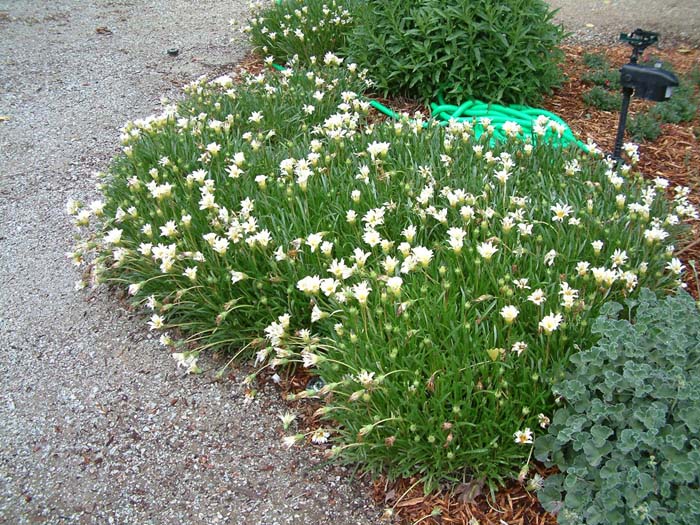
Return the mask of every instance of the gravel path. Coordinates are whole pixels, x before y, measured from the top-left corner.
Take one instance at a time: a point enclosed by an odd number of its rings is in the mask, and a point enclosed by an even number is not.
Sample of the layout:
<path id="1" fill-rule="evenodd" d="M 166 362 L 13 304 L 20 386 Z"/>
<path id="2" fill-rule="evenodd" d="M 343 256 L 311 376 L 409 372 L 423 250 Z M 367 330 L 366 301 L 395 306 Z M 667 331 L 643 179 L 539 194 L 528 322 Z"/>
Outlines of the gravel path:
<path id="1" fill-rule="evenodd" d="M 0 0 L 0 118 L 0 148 L 0 497 L 0 523 L 226 523 L 377 524 L 379 511 L 369 503 L 367 486 L 353 480 L 345 469 L 321 467 L 319 452 L 309 448 L 290 452 L 280 447 L 281 430 L 273 421 L 283 409 L 273 388 L 248 403 L 236 381 L 218 384 L 176 373 L 173 361 L 136 317 L 107 293 L 78 294 L 71 289 L 79 276 L 62 255 L 70 248 L 73 231 L 63 211 L 67 198 L 93 199 L 94 171 L 105 168 L 116 147 L 119 127 L 127 120 L 156 112 L 161 95 L 175 95 L 179 86 L 201 74 L 233 67 L 242 57 L 246 45 L 239 40 L 231 44 L 227 20 L 246 16 L 243 0 L 95 0 Z M 698 13 L 697 0 L 621 2 L 552 0 L 553 5 L 563 7 L 559 15 L 580 42 L 604 42 L 638 26 L 697 43 Z M 181 52 L 177 58 L 168 57 L 167 49 L 177 47 Z"/>
<path id="2" fill-rule="evenodd" d="M 247 404 L 237 381 L 214 385 L 200 377 L 178 375 L 171 357 L 144 328 L 144 321 L 121 308 L 113 296 L 103 292 L 93 295 L 72 291 L 79 276 L 63 255 L 71 246 L 73 232 L 63 208 L 68 197 L 95 198 L 93 171 L 105 168 L 118 142 L 118 128 L 128 119 L 153 114 L 162 94 L 176 94 L 179 86 L 201 74 L 232 66 L 241 59 L 246 46 L 240 41 L 230 44 L 229 19 L 245 16 L 245 1 L 192 0 L 0 1 L 0 114 L 11 118 L 0 124 L 0 403 L 0 523 L 37 523 L 198 524 L 220 523 L 377 524 L 379 511 L 369 503 L 368 489 L 341 469 L 317 468 L 321 460 L 318 450 L 283 450 L 277 415 L 284 410 L 273 388 Z M 177 59 L 166 55 L 172 46 L 181 50 Z"/>

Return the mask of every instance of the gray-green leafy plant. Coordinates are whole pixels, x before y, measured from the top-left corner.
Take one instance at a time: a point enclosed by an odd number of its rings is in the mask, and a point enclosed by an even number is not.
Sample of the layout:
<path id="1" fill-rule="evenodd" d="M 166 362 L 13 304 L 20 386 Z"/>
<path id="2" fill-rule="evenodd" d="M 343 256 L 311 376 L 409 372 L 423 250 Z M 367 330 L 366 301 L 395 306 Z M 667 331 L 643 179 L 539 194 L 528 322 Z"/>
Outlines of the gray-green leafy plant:
<path id="1" fill-rule="evenodd" d="M 567 404 L 555 413 L 548 436 L 540 437 L 535 444 L 535 454 L 538 459 L 558 466 L 561 473 L 548 478 L 538 495 L 545 509 L 557 513 L 560 525 L 673 524 L 700 524 L 700 491 L 698 480 L 700 469 L 700 315 L 693 299 L 686 292 L 659 300 L 650 290 L 643 290 L 637 301 L 628 300 L 626 306 L 608 302 L 591 329 L 602 337 L 596 346 L 571 356 L 572 368 L 555 388 Z"/>
<path id="2" fill-rule="evenodd" d="M 369 0 L 358 15 L 355 28 L 349 39 L 349 55 L 363 67 L 367 67 L 380 92 L 410 95 L 425 99 L 433 98 L 439 89 L 451 100 L 460 101 L 474 98 L 494 102 L 535 104 L 561 81 L 560 63 L 564 55 L 557 47 L 564 35 L 563 29 L 552 22 L 554 14 L 543 0 L 513 0 L 506 2 L 491 0 L 461 0 L 447 3 L 435 0 L 413 0 L 398 2 Z"/>

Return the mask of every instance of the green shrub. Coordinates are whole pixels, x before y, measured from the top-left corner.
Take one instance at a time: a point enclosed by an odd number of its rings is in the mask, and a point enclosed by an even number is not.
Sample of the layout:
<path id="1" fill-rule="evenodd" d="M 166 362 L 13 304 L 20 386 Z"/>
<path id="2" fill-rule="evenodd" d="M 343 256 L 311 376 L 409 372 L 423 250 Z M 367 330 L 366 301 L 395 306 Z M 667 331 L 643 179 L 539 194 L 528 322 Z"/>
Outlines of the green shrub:
<path id="1" fill-rule="evenodd" d="M 312 435 L 320 443 L 332 429 L 333 455 L 360 462 L 366 470 L 404 476 L 420 475 L 433 485 L 444 477 L 481 476 L 492 482 L 505 479 L 526 464 L 538 415 L 552 411 L 551 386 L 556 370 L 576 349 L 593 343 L 588 324 L 606 301 L 635 295 L 639 285 L 674 290 L 681 270 L 668 264 L 682 218 L 696 214 L 680 189 L 672 212 L 661 180 L 648 182 L 627 167 L 604 161 L 593 146 L 590 154 L 551 147 L 541 137 L 559 125 L 541 118 L 531 144 L 516 139 L 491 145 L 488 129 L 476 140 L 474 122 L 424 127 L 421 119 L 370 125 L 365 115 L 370 105 L 358 97 L 364 82 L 356 67 L 329 56 L 327 68 L 243 76 L 240 86 L 227 77 L 191 83 L 185 100 L 161 114 L 125 125 L 123 150 L 102 182 L 103 201 L 84 207 L 69 205 L 79 227 L 94 222 L 72 256 L 93 263 L 94 280 L 127 287 L 134 303 L 150 308 L 150 328 L 161 331 L 163 344 L 176 347 L 177 363 L 195 372 L 198 352 L 213 348 L 256 358 L 259 367 L 313 366 L 323 379 L 328 427 Z M 633 147 L 626 146 L 631 159 L 637 157 Z"/>
<path id="2" fill-rule="evenodd" d="M 254 49 L 263 57 L 273 57 L 279 64 L 285 64 L 296 55 L 302 65 L 309 65 L 314 56 L 320 60 L 328 52 L 337 53 L 345 46 L 348 33 L 352 30 L 354 23 L 354 14 L 363 0 L 285 0 L 281 2 L 272 2 L 257 5 L 249 24 L 244 30 L 249 33 Z"/>
<path id="3" fill-rule="evenodd" d="M 582 57 L 583 63 L 589 68 L 593 70 L 610 70 L 610 62 L 604 54 L 600 53 L 584 53 Z"/>
<path id="4" fill-rule="evenodd" d="M 411 0 L 400 2 L 368 0 L 358 14 L 357 24 L 349 39 L 349 55 L 362 66 L 367 68 L 379 91 L 391 95 L 403 94 L 430 100 L 440 89 L 448 99 L 456 102 L 474 98 L 494 102 L 536 104 L 562 79 L 559 66 L 564 54 L 557 46 L 563 37 L 563 28 L 552 23 L 553 14 L 543 0 L 515 0 L 508 2 L 489 0 L 462 0 L 447 3 L 435 0 Z"/>
<path id="5" fill-rule="evenodd" d="M 696 96 L 693 89 L 686 80 L 683 80 L 680 87 L 674 91 L 673 96 L 667 101 L 658 103 L 650 109 L 650 114 L 662 122 L 676 124 L 693 120 L 697 115 L 698 108 Z"/>
<path id="6" fill-rule="evenodd" d="M 652 140 L 652 141 L 659 137 L 662 132 L 659 121 L 650 111 L 642 111 L 630 119 L 627 127 L 627 131 L 634 141 Z"/>
<path id="7" fill-rule="evenodd" d="M 600 86 L 595 86 L 583 94 L 582 97 L 585 104 L 606 111 L 619 111 L 622 99 L 620 92 L 612 92 Z"/>
<path id="8" fill-rule="evenodd" d="M 611 90 L 620 90 L 620 75 L 618 71 L 608 69 L 606 70 L 597 70 L 584 73 L 581 78 L 583 82 Z"/>
<path id="9" fill-rule="evenodd" d="M 561 473 L 548 478 L 537 496 L 548 511 L 559 511 L 558 522 L 562 525 L 673 524 L 695 525 L 700 522 L 700 486 L 697 479 L 700 468 L 700 315 L 693 299 L 686 292 L 660 300 L 648 290 L 643 290 L 638 300 L 628 300 L 625 307 L 617 303 L 608 303 L 601 311 L 601 317 L 594 323 L 593 332 L 602 336 L 597 345 L 573 356 L 565 379 L 555 387 L 567 404 L 555 413 L 548 435 L 537 440 L 535 446 L 536 458 L 558 465 Z"/>

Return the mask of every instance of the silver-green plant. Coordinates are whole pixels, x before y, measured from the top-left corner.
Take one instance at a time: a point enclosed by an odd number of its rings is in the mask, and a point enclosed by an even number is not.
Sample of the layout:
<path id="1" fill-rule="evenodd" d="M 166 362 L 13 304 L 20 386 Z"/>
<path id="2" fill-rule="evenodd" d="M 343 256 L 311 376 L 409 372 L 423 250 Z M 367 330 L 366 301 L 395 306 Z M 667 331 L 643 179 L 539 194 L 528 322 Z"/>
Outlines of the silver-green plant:
<path id="1" fill-rule="evenodd" d="M 700 520 L 700 315 L 693 299 L 686 292 L 659 300 L 650 290 L 643 290 L 638 299 L 626 301 L 625 306 L 614 302 L 606 304 L 591 330 L 602 338 L 593 348 L 574 354 L 566 378 L 555 386 L 557 394 L 563 398 L 565 405 L 555 413 L 547 436 L 540 437 L 535 444 L 535 455 L 539 459 L 558 466 L 561 472 L 548 478 L 538 496 L 546 510 L 557 512 L 560 525 L 607 525 L 640 524 L 697 525 Z"/>

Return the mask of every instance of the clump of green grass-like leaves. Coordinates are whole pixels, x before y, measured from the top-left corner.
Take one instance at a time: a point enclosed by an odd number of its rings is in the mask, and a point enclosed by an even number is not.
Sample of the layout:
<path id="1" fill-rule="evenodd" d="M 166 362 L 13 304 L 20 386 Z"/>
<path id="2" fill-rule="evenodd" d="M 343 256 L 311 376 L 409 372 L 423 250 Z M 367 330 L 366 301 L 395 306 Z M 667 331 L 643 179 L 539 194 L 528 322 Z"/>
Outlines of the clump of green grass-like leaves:
<path id="1" fill-rule="evenodd" d="M 259 367 L 312 366 L 325 383 L 319 392 L 301 391 L 293 397 L 322 396 L 326 426 L 312 433 L 313 442 L 333 442 L 329 455 L 360 463 L 368 470 L 396 476 L 421 475 L 431 488 L 443 478 L 482 477 L 493 484 L 527 468 L 533 443 L 555 406 L 550 389 L 570 355 L 594 342 L 589 324 L 605 302 L 635 295 L 642 285 L 660 292 L 678 287 L 683 266 L 671 254 L 684 217 L 696 215 L 683 188 L 676 188 L 673 204 L 665 198 L 667 180 L 646 181 L 629 166 L 604 161 L 593 146 L 590 153 L 554 148 L 541 139 L 559 124 L 540 118 L 531 137 L 524 139 L 513 122 L 507 143 L 491 142 L 489 121 L 441 126 L 424 124 L 420 117 L 373 125 L 365 119 L 370 106 L 361 97 L 364 75 L 331 54 L 322 69 L 243 76 L 240 85 L 228 77 L 189 84 L 185 100 L 160 115 L 126 124 L 122 151 L 102 183 L 103 200 L 84 207 L 72 201 L 68 207 L 85 234 L 71 257 L 91 264 L 93 280 L 127 286 L 134 303 L 151 308 L 150 328 L 163 331 L 162 343 L 176 347 L 179 363 L 195 371 L 198 351 L 221 348 L 253 357 Z M 298 434 L 285 439 L 290 446 L 308 436 Z M 637 150 L 628 144 L 627 153 L 634 162 Z M 476 140 L 474 126 L 486 131 Z M 174 341 L 172 328 L 184 334 Z"/>

